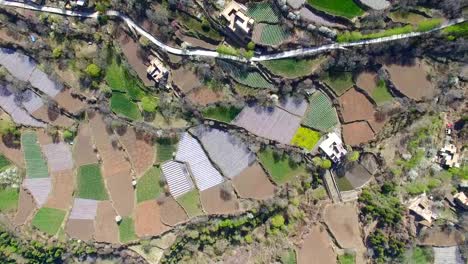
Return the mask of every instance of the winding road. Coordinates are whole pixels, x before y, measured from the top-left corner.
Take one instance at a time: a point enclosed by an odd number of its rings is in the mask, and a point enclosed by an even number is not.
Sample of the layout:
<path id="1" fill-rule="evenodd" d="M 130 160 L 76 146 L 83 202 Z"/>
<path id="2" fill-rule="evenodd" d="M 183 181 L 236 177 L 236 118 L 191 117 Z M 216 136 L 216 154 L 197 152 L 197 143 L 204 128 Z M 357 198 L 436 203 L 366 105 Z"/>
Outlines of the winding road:
<path id="1" fill-rule="evenodd" d="M 442 24 L 438 27 L 426 32 L 414 32 L 369 40 L 365 40 L 345 43 L 336 43 L 310 48 L 303 48 L 286 51 L 270 54 L 260 55 L 252 57 L 249 61 L 256 62 L 296 57 L 315 54 L 338 49 L 345 49 L 349 47 L 359 46 L 387 42 L 402 39 L 415 37 L 431 33 L 445 28 L 449 26 L 464 22 L 468 19 L 461 18 L 448 21 Z M 161 42 L 134 22 L 126 15 L 114 10 L 110 10 L 104 14 L 110 17 L 118 17 L 124 21 L 128 26 L 147 38 L 162 50 L 168 53 L 184 56 L 221 58 L 235 61 L 248 62 L 245 58 L 221 54 L 215 51 L 199 50 L 191 50 L 175 48 L 167 45 Z M 40 6 L 12 1 L 0 0 L 0 6 L 12 7 L 33 10 L 33 11 L 44 12 L 67 16 L 98 19 L 99 12 L 89 13 L 76 11 L 66 10 L 54 7 Z"/>

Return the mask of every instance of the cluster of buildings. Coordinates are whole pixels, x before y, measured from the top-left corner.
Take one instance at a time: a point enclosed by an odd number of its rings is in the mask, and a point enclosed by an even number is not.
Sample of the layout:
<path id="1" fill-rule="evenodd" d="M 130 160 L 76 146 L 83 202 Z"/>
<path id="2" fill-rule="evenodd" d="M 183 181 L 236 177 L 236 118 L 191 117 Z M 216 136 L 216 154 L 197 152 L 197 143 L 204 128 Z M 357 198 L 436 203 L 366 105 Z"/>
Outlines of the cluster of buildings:
<path id="1" fill-rule="evenodd" d="M 165 68 L 165 67 L 161 60 L 160 60 L 156 57 L 152 57 L 154 58 L 150 58 L 150 64 L 147 69 L 147 73 L 149 77 L 155 81 L 157 83 L 164 77 L 165 77 L 168 72 L 167 68 Z"/>
<path id="2" fill-rule="evenodd" d="M 452 133 L 452 125 L 448 123 L 446 130 L 446 135 L 444 147 L 440 149 L 437 155 L 436 160 L 437 163 L 444 167 L 449 168 L 455 167 L 458 168 L 460 167 L 460 155 L 457 150 L 457 148 L 454 143 L 454 141 L 451 135 Z"/>
<path id="3" fill-rule="evenodd" d="M 221 17 L 227 21 L 227 28 L 231 31 L 238 37 L 244 40 L 249 39 L 252 34 L 253 29 L 255 20 L 247 15 L 247 7 L 232 0 L 226 7 L 221 14 Z"/>

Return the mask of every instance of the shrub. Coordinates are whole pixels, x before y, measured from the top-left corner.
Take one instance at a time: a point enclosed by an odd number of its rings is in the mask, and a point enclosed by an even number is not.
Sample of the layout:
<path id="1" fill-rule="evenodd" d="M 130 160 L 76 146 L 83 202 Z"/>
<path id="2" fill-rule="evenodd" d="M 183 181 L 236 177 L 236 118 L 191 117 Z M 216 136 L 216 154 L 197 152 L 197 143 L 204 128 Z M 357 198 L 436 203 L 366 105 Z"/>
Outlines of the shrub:
<path id="1" fill-rule="evenodd" d="M 93 63 L 91 64 L 89 64 L 86 68 L 86 70 L 85 70 L 88 75 L 94 78 L 98 78 L 100 76 L 101 72 L 101 70 L 99 66 Z"/>
<path id="2" fill-rule="evenodd" d="M 326 169 L 330 169 L 332 165 L 331 161 L 327 159 L 323 159 L 321 166 L 321 168 Z"/>
<path id="3" fill-rule="evenodd" d="M 235 56 L 239 56 L 240 54 L 240 52 L 236 49 L 230 46 L 229 46 L 222 44 L 218 46 L 216 50 L 218 53 L 228 55 Z"/>
<path id="4" fill-rule="evenodd" d="M 56 47 L 55 49 L 54 47 L 52 54 L 53 58 L 57 59 L 58 58 L 62 56 L 63 52 L 63 51 L 60 47 Z"/>
<path id="5" fill-rule="evenodd" d="M 7 119 L 4 119 L 0 120 L 0 135 L 5 135 L 12 134 L 16 133 L 17 130 L 16 126 L 13 121 Z"/>
<path id="6" fill-rule="evenodd" d="M 141 104 L 144 111 L 151 113 L 155 112 L 157 107 L 157 100 L 155 97 L 147 96 L 146 96 L 141 99 Z"/>
<path id="7" fill-rule="evenodd" d="M 65 130 L 63 133 L 63 139 L 67 142 L 72 142 L 75 136 L 75 132 L 74 134 L 73 132 L 69 130 Z"/>
<path id="8" fill-rule="evenodd" d="M 421 32 L 425 32 L 433 29 L 437 27 L 442 23 L 442 19 L 432 19 L 428 20 L 422 21 L 417 25 L 416 31 Z"/>
<path id="9" fill-rule="evenodd" d="M 285 222 L 285 220 L 283 216 L 279 214 L 277 215 L 276 215 L 271 219 L 271 223 L 274 228 L 278 228 L 278 229 L 283 227 Z"/>
<path id="10" fill-rule="evenodd" d="M 360 156 L 360 153 L 357 151 L 351 151 L 353 152 L 349 152 L 347 156 L 348 161 L 349 161 L 353 162 L 358 160 Z"/>

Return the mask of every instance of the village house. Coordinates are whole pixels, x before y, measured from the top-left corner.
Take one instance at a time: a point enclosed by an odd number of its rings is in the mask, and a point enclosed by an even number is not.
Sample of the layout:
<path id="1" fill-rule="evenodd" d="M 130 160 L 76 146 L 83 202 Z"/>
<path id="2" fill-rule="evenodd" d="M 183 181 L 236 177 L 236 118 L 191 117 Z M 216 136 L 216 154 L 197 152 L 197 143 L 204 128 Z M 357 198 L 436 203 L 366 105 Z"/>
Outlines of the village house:
<path id="1" fill-rule="evenodd" d="M 409 204 L 408 209 L 417 216 L 422 219 L 419 223 L 426 226 L 431 226 L 432 222 L 432 220 L 436 218 L 435 217 L 431 209 L 432 205 L 432 201 L 429 199 L 425 193 L 424 193 L 415 198 L 411 200 L 410 200 Z"/>
<path id="2" fill-rule="evenodd" d="M 150 77 L 157 82 L 159 82 L 165 75 L 168 71 L 164 66 L 163 64 L 158 58 L 154 57 L 150 62 L 150 66 L 147 68 L 147 72 Z"/>
<path id="3" fill-rule="evenodd" d="M 238 36 L 244 39 L 250 36 L 253 30 L 254 20 L 246 15 L 247 7 L 234 1 L 231 1 L 221 14 L 222 17 L 227 20 L 228 24 L 228 28 Z"/>
<path id="4" fill-rule="evenodd" d="M 464 192 L 460 192 L 454 195 L 454 199 L 457 204 L 458 205 L 463 208 L 463 209 L 468 210 L 468 197 L 466 196 Z"/>
<path id="5" fill-rule="evenodd" d="M 336 163 L 340 161 L 342 157 L 344 157 L 345 156 L 347 152 L 343 145 L 343 143 L 340 137 L 335 133 L 330 133 L 326 135 L 326 139 L 319 145 L 319 147 L 332 161 Z"/>
<path id="6" fill-rule="evenodd" d="M 437 161 L 442 165 L 450 168 L 453 167 L 460 167 L 460 156 L 455 145 L 453 144 L 446 144 L 439 152 Z"/>

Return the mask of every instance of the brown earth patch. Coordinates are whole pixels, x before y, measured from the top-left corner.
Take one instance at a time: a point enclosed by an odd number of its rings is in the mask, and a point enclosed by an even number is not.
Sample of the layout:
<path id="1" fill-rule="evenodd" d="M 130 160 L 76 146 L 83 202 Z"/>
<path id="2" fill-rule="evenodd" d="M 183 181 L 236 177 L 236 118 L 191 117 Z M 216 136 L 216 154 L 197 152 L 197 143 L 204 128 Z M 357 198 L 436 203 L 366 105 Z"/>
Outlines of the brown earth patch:
<path id="1" fill-rule="evenodd" d="M 202 85 L 199 80 L 197 75 L 191 70 L 183 67 L 180 68 L 172 71 L 172 80 L 174 83 L 182 92 L 187 93 L 191 91 L 196 88 L 200 87 Z"/>
<path id="2" fill-rule="evenodd" d="M 347 248 L 360 249 L 364 248 L 359 227 L 359 224 L 357 208 L 352 204 L 335 204 L 329 206 L 325 209 L 324 216 L 325 223 L 333 234 L 341 248 Z"/>
<path id="3" fill-rule="evenodd" d="M 370 95 L 372 94 L 377 85 L 378 77 L 376 73 L 366 71 L 359 74 L 356 80 L 356 85 L 360 88 L 364 90 Z"/>
<path id="4" fill-rule="evenodd" d="M 44 121 L 44 122 L 52 124 L 56 126 L 65 127 L 69 127 L 73 125 L 74 121 L 66 116 L 63 115 L 56 110 L 52 110 L 46 105 L 44 105 L 41 107 L 33 113 L 31 115 L 36 118 Z"/>
<path id="5" fill-rule="evenodd" d="M 427 78 L 428 67 L 421 60 L 417 60 L 414 65 L 398 65 L 394 64 L 385 66 L 385 69 L 389 72 L 392 82 L 399 91 L 406 96 L 412 99 L 416 100 L 420 100 L 424 98 L 432 98 L 435 94 L 434 86 Z"/>
<path id="6" fill-rule="evenodd" d="M 36 130 L 37 139 L 40 145 L 42 146 L 54 143 L 52 138 L 45 130 L 41 129 L 40 130 Z"/>
<path id="7" fill-rule="evenodd" d="M 77 93 L 71 89 L 64 89 L 58 94 L 54 97 L 54 100 L 63 108 L 69 112 L 73 114 L 75 114 L 82 110 L 86 107 L 86 103 L 77 98 L 73 97 L 71 93 Z"/>
<path id="8" fill-rule="evenodd" d="M 460 245 L 464 243 L 465 239 L 464 234 L 457 230 L 453 229 L 449 229 L 443 230 L 439 228 L 433 228 L 435 229 L 430 229 L 424 234 L 420 240 L 420 245 L 430 246 L 443 247 L 447 247 Z"/>
<path id="9" fill-rule="evenodd" d="M 73 87 L 80 87 L 79 78 L 76 76 L 79 74 L 77 74 L 70 69 L 60 69 L 59 67 L 55 67 L 55 71 L 62 81 L 66 83 L 68 86 Z"/>
<path id="10" fill-rule="evenodd" d="M 140 237 L 154 236 L 159 235 L 169 229 L 169 227 L 165 225 L 161 222 L 161 209 L 156 200 L 150 200 L 138 204 L 136 209 L 135 224 L 135 228 L 136 234 Z"/>
<path id="11" fill-rule="evenodd" d="M 60 209 L 65 210 L 69 209 L 73 198 L 74 184 L 74 172 L 71 170 L 64 170 L 66 171 L 55 172 L 51 173 L 53 186 L 47 202 L 45 206 L 48 207 Z"/>
<path id="12" fill-rule="evenodd" d="M 0 136 L 0 153 L 2 153 L 2 154 L 16 165 L 23 168 L 25 167 L 23 154 L 20 148 L 10 147 L 6 145 Z"/>
<path id="13" fill-rule="evenodd" d="M 27 43 L 26 38 L 23 36 L 17 33 L 12 31 L 9 29 L 5 27 L 4 27 L 0 29 L 0 40 L 1 42 L 12 43 L 16 44 L 20 46 L 25 46 Z"/>
<path id="14" fill-rule="evenodd" d="M 197 104 L 203 106 L 221 101 L 223 98 L 223 93 L 221 92 L 216 92 L 211 89 L 212 88 L 206 87 L 201 87 L 193 90 L 192 91 L 188 96 L 188 98 L 192 103 Z"/>
<path id="15" fill-rule="evenodd" d="M 90 125 L 95 144 L 102 159 L 103 175 L 115 207 L 119 215 L 124 216 L 130 216 L 134 207 L 134 190 L 132 184 L 131 167 L 129 162 L 125 158 L 123 150 L 113 146 L 108 132 L 100 114 L 95 114 L 90 120 Z"/>
<path id="16" fill-rule="evenodd" d="M 207 214 L 230 214 L 235 213 L 239 211 L 239 205 L 238 200 L 236 195 L 233 191 L 231 185 L 226 182 L 226 183 L 215 186 L 204 191 L 200 192 L 200 199 L 203 207 Z M 223 192 L 223 185 L 229 186 Z"/>
<path id="17" fill-rule="evenodd" d="M 137 176 L 138 177 L 142 176 L 153 164 L 155 159 L 155 150 L 150 138 L 146 139 L 141 135 L 137 134 L 133 128 L 129 128 L 124 135 L 121 136 L 120 139 L 126 150 Z"/>
<path id="18" fill-rule="evenodd" d="M 141 50 L 138 42 L 136 42 L 129 36 L 124 32 L 122 32 L 118 39 L 123 52 L 128 62 L 129 63 L 146 86 L 153 86 L 156 84 L 147 77 L 147 65 L 145 65 L 145 59 L 141 58 Z M 147 57 L 146 60 L 150 60 Z"/>
<path id="19" fill-rule="evenodd" d="M 373 139 L 375 135 L 370 127 L 367 122 L 363 121 L 364 122 L 356 122 L 348 124 L 343 124 L 342 129 L 344 142 L 349 145 L 355 146 L 360 144 L 362 143 L 366 143 Z"/>
<path id="20" fill-rule="evenodd" d="M 332 247 L 333 243 L 325 230 L 323 226 L 313 226 L 309 234 L 305 237 L 303 242 L 298 251 L 297 262 L 299 264 L 336 264 L 336 255 Z"/>
<path id="21" fill-rule="evenodd" d="M 69 219 L 66 225 L 65 232 L 72 238 L 78 239 L 86 241 L 90 241 L 93 237 L 94 231 L 94 221 L 92 220 L 73 219 Z"/>
<path id="22" fill-rule="evenodd" d="M 97 214 L 95 220 L 95 240 L 100 242 L 115 243 L 115 244 L 119 243 L 119 229 L 117 223 L 115 222 L 115 218 L 117 214 L 112 206 L 112 203 L 109 201 L 103 201 L 98 203 Z"/>
<path id="23" fill-rule="evenodd" d="M 161 205 L 160 204 L 161 210 L 161 221 L 165 224 L 170 226 L 174 226 L 178 224 L 186 221 L 189 219 L 185 211 L 173 197 L 172 196 L 170 197 L 166 197 Z"/>
<path id="24" fill-rule="evenodd" d="M 29 218 L 36 208 L 36 206 L 33 198 L 31 194 L 30 194 L 22 188 L 20 188 L 19 198 L 18 205 L 18 209 L 13 221 L 15 225 L 19 226 L 19 225 L 24 225 Z"/>
<path id="25" fill-rule="evenodd" d="M 93 146 L 90 127 L 88 123 L 82 123 L 79 127 L 77 135 L 75 139 L 75 143 L 73 149 L 73 155 L 75 163 L 77 167 L 87 164 L 94 164 L 98 162 L 96 154 L 93 150 Z"/>
<path id="26" fill-rule="evenodd" d="M 266 199 L 271 197 L 274 195 L 275 187 L 269 180 L 268 177 L 262 168 L 257 162 L 244 170 L 238 176 L 234 177 L 232 181 L 234 187 L 241 198 Z"/>
<path id="27" fill-rule="evenodd" d="M 188 43 L 192 46 L 194 47 L 198 47 L 210 50 L 216 50 L 217 46 L 218 45 L 211 44 L 207 42 L 197 38 L 189 37 L 191 36 L 182 35 L 181 38 L 184 41 Z"/>
<path id="28" fill-rule="evenodd" d="M 370 120 L 374 118 L 374 109 L 373 105 L 366 97 L 366 96 L 359 92 L 355 89 L 350 89 L 339 98 L 340 103 L 342 110 L 341 112 L 345 123 L 361 120 Z"/>

